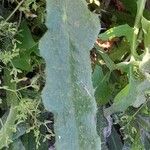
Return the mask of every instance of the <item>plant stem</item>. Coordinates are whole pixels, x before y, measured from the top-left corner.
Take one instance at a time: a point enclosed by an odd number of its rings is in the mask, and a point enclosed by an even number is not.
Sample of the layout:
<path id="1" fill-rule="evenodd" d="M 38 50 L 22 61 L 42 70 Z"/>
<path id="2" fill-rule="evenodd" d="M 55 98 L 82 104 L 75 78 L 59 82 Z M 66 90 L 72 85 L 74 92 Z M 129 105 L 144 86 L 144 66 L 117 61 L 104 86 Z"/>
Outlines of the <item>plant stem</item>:
<path id="1" fill-rule="evenodd" d="M 130 72 L 129 75 L 130 73 L 129 78 L 129 82 L 132 82 L 134 75 L 134 70 L 133 72 L 134 64 L 135 62 L 138 57 L 137 50 L 136 52 L 137 48 L 138 44 L 137 45 L 138 41 L 138 37 L 140 30 L 141 25 L 141 21 L 143 14 L 143 12 L 145 8 L 146 0 L 138 0 L 137 3 L 137 14 L 135 20 L 135 22 L 133 30 L 134 30 L 133 35 L 131 49 L 131 56 L 130 63 L 133 65 L 130 65 L 129 72 Z"/>
<path id="2" fill-rule="evenodd" d="M 131 49 L 131 53 L 132 55 L 131 60 L 134 60 L 136 58 L 137 54 L 136 50 L 137 46 L 137 40 L 141 24 L 141 19 L 143 15 L 144 7 L 145 9 L 146 0 L 138 0 L 137 3 L 137 14 L 135 20 L 134 28 L 132 29 L 134 29 L 132 42 Z"/>

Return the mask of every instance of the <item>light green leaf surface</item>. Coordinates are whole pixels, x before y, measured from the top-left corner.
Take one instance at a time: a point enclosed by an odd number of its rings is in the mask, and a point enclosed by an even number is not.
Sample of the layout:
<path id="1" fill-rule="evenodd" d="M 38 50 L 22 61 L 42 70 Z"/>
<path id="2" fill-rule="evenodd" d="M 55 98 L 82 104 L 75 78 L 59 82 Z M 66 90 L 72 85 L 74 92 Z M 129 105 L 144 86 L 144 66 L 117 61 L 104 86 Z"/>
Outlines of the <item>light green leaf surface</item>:
<path id="1" fill-rule="evenodd" d="M 56 139 L 56 143 L 55 145 L 57 150 L 101 150 L 101 144 L 100 139 L 96 131 L 96 103 L 94 99 L 94 92 L 91 79 L 91 66 L 89 54 L 90 54 L 89 50 L 91 49 L 95 41 L 100 29 L 98 17 L 89 11 L 84 0 L 75 0 L 77 1 L 63 0 L 63 4 L 61 0 L 47 0 L 47 19 L 46 23 L 48 30 L 44 37 L 41 39 L 39 47 L 41 56 L 45 59 L 46 63 L 46 84 L 44 89 L 42 93 L 42 97 L 45 108 L 49 111 L 53 112 L 54 116 L 54 127 Z"/>
<path id="2" fill-rule="evenodd" d="M 109 115 L 116 112 L 122 112 L 126 110 L 129 106 L 133 106 L 137 108 L 147 100 L 146 95 L 147 97 L 147 95 L 150 90 L 150 80 L 147 79 L 142 81 L 137 80 L 132 77 L 131 76 L 129 84 L 127 85 L 118 93 L 114 99 L 114 102 L 111 107 L 110 107 L 105 110 L 107 115 Z"/>
<path id="3" fill-rule="evenodd" d="M 103 40 L 110 40 L 116 37 L 120 37 L 125 36 L 128 40 L 130 43 L 132 40 L 133 29 L 128 25 L 126 23 L 125 25 L 121 25 L 116 27 L 114 27 L 99 35 L 99 38 Z"/>

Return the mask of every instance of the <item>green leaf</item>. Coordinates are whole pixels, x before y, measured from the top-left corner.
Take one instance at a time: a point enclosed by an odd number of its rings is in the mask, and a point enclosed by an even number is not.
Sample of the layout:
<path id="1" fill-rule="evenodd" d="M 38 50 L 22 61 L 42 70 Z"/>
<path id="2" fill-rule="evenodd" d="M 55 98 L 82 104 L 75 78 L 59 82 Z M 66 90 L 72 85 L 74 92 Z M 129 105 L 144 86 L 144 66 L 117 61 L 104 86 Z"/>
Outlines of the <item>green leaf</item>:
<path id="1" fill-rule="evenodd" d="M 94 73 L 93 71 L 92 77 L 93 87 L 96 89 L 99 85 L 99 83 L 103 80 L 104 76 L 103 71 L 101 66 L 96 65 L 95 69 L 94 67 Z"/>
<path id="2" fill-rule="evenodd" d="M 95 119 L 96 113 L 96 103 L 94 97 L 94 92 L 91 79 L 91 66 L 89 54 L 90 54 L 89 50 L 92 48 L 95 41 L 99 32 L 100 28 L 98 16 L 94 15 L 88 9 L 85 0 L 78 0 L 74 1 L 66 0 L 62 2 L 61 0 L 47 0 L 47 19 L 46 23 L 48 30 L 44 37 L 41 39 L 39 47 L 41 56 L 45 59 L 46 63 L 46 84 L 44 89 L 42 93 L 42 97 L 45 108 L 49 111 L 53 112 L 54 116 L 54 129 L 56 137 L 56 143 L 55 145 L 57 150 L 81 150 L 85 149 L 90 150 L 101 150 L 101 144 L 100 139 L 96 131 L 96 123 Z"/>
<path id="3" fill-rule="evenodd" d="M 17 44 L 17 47 L 21 49 L 31 49 L 35 44 L 36 46 L 36 43 L 33 38 L 31 34 L 31 32 L 28 26 L 26 21 L 23 21 L 20 26 L 20 32 L 17 38 L 18 39 L 20 43 Z"/>
<path id="4" fill-rule="evenodd" d="M 109 101 L 109 97 L 111 93 L 111 90 L 108 84 L 108 74 L 107 74 L 104 76 L 102 69 L 100 66 L 96 66 L 93 73 L 92 79 L 94 88 L 95 88 L 95 97 L 98 104 L 105 104 Z"/>
<path id="5" fill-rule="evenodd" d="M 120 62 L 124 57 L 125 56 L 129 53 L 130 53 L 130 48 L 129 43 L 125 40 L 123 40 L 123 42 L 122 40 L 120 44 L 119 42 L 119 46 L 117 46 L 112 49 L 110 54 L 109 55 L 110 59 L 111 59 L 115 62 Z"/>
<path id="6" fill-rule="evenodd" d="M 127 24 L 131 26 L 135 25 L 134 24 L 135 16 L 135 14 L 131 14 L 131 12 L 129 15 L 129 12 L 120 11 L 116 10 L 113 10 L 112 12 L 113 16 L 118 20 L 116 20 L 117 24 L 122 25 L 123 24 Z"/>
<path id="7" fill-rule="evenodd" d="M 102 50 L 99 46 L 95 44 L 95 47 L 98 52 L 101 56 L 105 62 L 107 67 L 111 70 L 109 71 L 112 71 L 116 69 L 117 69 L 117 68 L 116 64 L 112 61 L 106 53 L 106 52 Z"/>
<path id="8" fill-rule="evenodd" d="M 30 31 L 28 27 L 26 22 L 24 21 L 23 21 L 20 27 L 21 32 L 19 36 L 18 35 L 17 39 L 20 43 L 17 44 L 17 48 L 21 49 L 20 50 L 20 52 L 19 56 L 14 58 L 13 63 L 15 67 L 21 69 L 21 70 L 30 71 L 32 69 L 31 62 L 31 53 L 33 53 L 37 54 L 38 47 L 36 42 L 33 39 Z"/>
<path id="9" fill-rule="evenodd" d="M 125 86 L 116 96 L 114 100 L 115 103 L 116 101 L 116 103 L 128 95 L 129 91 L 129 87 L 130 89 L 129 84 Z"/>
<path id="10" fill-rule="evenodd" d="M 148 132 L 150 131 L 150 117 L 149 116 L 145 116 L 139 115 L 137 117 L 138 123 L 141 129 L 142 127 L 143 129 L 144 130 Z"/>
<path id="11" fill-rule="evenodd" d="M 36 145 L 37 146 L 36 140 L 34 136 L 34 133 L 33 132 L 29 132 L 31 133 L 24 134 L 21 139 L 22 139 L 22 142 L 26 150 L 48 150 L 48 146 L 49 144 L 47 140 L 45 141 L 47 142 L 43 142 L 42 139 L 41 137 L 41 140 L 39 141 L 40 143 L 39 142 L 40 146 L 39 144 L 37 149 Z"/>
<path id="12" fill-rule="evenodd" d="M 116 37 L 120 37 L 125 36 L 129 42 L 132 42 L 132 38 L 133 30 L 129 25 L 125 24 L 126 25 L 121 25 L 117 27 L 114 27 L 99 35 L 99 38 L 103 40 L 110 40 Z"/>

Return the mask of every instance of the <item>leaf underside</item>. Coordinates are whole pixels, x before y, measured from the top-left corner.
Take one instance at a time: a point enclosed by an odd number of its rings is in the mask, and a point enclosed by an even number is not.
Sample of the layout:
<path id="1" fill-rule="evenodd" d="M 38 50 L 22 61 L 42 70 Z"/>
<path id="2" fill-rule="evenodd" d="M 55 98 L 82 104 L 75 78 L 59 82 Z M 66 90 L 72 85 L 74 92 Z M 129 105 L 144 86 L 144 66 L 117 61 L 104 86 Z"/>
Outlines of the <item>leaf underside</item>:
<path id="1" fill-rule="evenodd" d="M 45 108 L 49 111 L 53 112 L 54 116 L 54 120 L 55 124 L 54 127 L 56 139 L 56 146 L 55 144 L 57 150 L 100 150 L 101 145 L 99 136 L 97 135 L 96 128 L 96 122 L 95 118 L 96 114 L 96 103 L 94 99 L 94 91 L 92 86 L 91 75 L 91 67 L 90 62 L 89 51 L 92 47 L 94 42 L 95 41 L 100 29 L 98 17 L 89 11 L 84 0 L 75 0 L 77 1 L 63 0 L 63 4 L 61 0 L 47 0 L 47 19 L 46 23 L 48 30 L 44 37 L 41 39 L 39 47 L 41 56 L 45 59 L 46 63 L 46 84 L 44 89 L 42 93 L 42 97 Z"/>

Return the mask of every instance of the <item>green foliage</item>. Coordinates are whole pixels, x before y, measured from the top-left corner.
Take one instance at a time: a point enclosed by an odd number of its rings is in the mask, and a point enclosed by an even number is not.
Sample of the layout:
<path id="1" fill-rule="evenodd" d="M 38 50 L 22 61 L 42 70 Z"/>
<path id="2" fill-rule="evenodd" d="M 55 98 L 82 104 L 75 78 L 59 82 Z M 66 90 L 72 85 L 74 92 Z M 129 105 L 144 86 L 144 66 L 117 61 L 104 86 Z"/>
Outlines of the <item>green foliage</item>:
<path id="1" fill-rule="evenodd" d="M 48 145 L 43 143 L 54 136 L 48 125 L 51 121 L 47 121 L 47 113 L 44 109 L 40 99 L 40 89 L 42 86 L 44 81 L 41 81 L 42 77 L 42 72 L 39 76 L 38 72 L 35 73 L 34 77 L 27 77 L 26 75 L 35 69 L 39 68 L 43 65 L 41 59 L 38 55 L 38 49 L 37 44 L 33 38 L 31 34 L 27 21 L 20 20 L 18 24 L 16 19 L 14 24 L 7 21 L 12 18 L 16 11 L 21 7 L 25 7 L 29 10 L 31 5 L 33 5 L 32 1 L 24 3 L 21 1 L 7 19 L 2 18 L 0 22 L 0 68 L 2 71 L 1 73 L 2 77 L 0 78 L 1 82 L 0 93 L 2 92 L 3 94 L 1 98 L 0 111 L 1 120 L 0 129 L 0 149 L 26 149 L 27 147 L 24 141 L 28 138 L 26 135 L 31 133 L 33 143 L 35 143 L 32 148 L 34 149 L 38 149 L 42 147 L 48 148 Z M 7 7 L 7 1 L 6 0 L 1 7 L 3 8 L 5 4 Z M 19 11 L 24 11 L 20 9 Z M 8 7 L 6 10 L 10 8 Z M 44 146 L 40 146 L 43 144 Z"/>
<path id="2" fill-rule="evenodd" d="M 66 1 L 44 0 L 0 0 L 0 149 L 5 150 L 43 150 L 47 149 L 84 150 L 97 150 L 101 148 L 103 150 L 123 150 L 127 149 L 136 150 L 149 150 L 150 144 L 150 101 L 150 4 L 148 0 L 111 0 L 88 0 Z M 91 56 L 93 70 L 91 70 L 91 63 L 89 55 Z M 100 21 L 94 13 L 99 14 Z M 99 32 L 101 23 L 103 29 Z M 46 16 L 46 23 L 44 23 Z"/>
<path id="3" fill-rule="evenodd" d="M 149 101 L 150 88 L 149 67 L 150 66 L 149 59 L 150 58 L 149 51 L 149 21 L 143 17 L 143 14 L 146 1 L 140 1 L 140 0 L 136 2 L 138 7 L 137 12 L 137 17 L 136 15 L 134 29 L 127 25 L 119 25 L 118 27 L 114 27 L 99 35 L 100 40 L 112 40 L 113 38 L 124 37 L 121 43 L 110 52 L 110 54 L 105 52 L 96 46 L 96 50 L 103 52 L 100 59 L 104 59 L 105 63 L 106 64 L 99 64 L 105 69 L 102 65 L 106 65 L 110 71 L 114 70 L 115 68 L 120 70 L 125 76 L 126 72 L 128 77 L 128 82 L 125 83 L 123 87 L 119 87 L 118 89 L 114 91 L 117 94 L 114 94 L 112 103 L 110 107 L 104 110 L 104 116 L 108 116 L 117 112 L 123 112 L 123 116 L 121 118 L 118 114 L 118 118 L 122 120 L 119 124 L 122 126 L 122 130 L 124 139 L 129 145 L 130 149 L 140 149 L 144 150 L 148 145 L 149 138 L 144 134 L 148 134 L 147 131 L 148 126 L 147 125 L 148 120 L 144 118 L 143 114 L 139 119 L 139 115 L 143 112 L 140 110 L 145 110 L 147 117 L 150 115 L 147 111 L 149 109 L 148 105 Z M 109 56 L 112 60 L 119 64 L 114 64 L 114 69 L 111 68 L 109 62 L 108 64 Z M 128 44 L 128 46 L 123 45 L 128 49 L 122 49 L 121 44 L 124 43 Z M 143 41 L 144 41 L 143 49 L 138 45 Z M 103 56 L 104 54 L 107 55 L 107 61 Z M 103 104 L 102 100 L 98 103 Z M 132 10 L 129 6 L 127 9 Z M 141 122 L 143 125 L 138 126 Z M 146 138 L 146 142 L 144 141 L 144 137 Z M 109 83 L 112 77 L 110 76 Z M 102 73 L 99 71 L 99 75 Z M 133 10 L 133 15 L 135 14 Z M 121 85 L 121 82 L 118 83 Z M 128 1 L 125 2 L 128 3 Z M 105 72 L 108 73 L 108 71 Z M 111 83 L 108 84 L 111 85 Z M 96 72 L 96 67 L 95 70 Z M 114 137 L 114 133 L 113 134 Z"/>
<path id="4" fill-rule="evenodd" d="M 139 30 L 139 25 L 142 18 L 142 14 L 144 7 L 139 1 L 138 4 L 138 11 L 135 23 L 134 32 L 135 33 L 133 33 L 131 28 L 125 25 L 126 26 L 115 27 L 114 29 L 111 29 L 105 33 L 104 33 L 99 37 L 104 37 L 109 39 L 109 35 L 111 39 L 112 35 L 113 37 L 120 36 L 126 36 L 131 45 L 131 56 L 132 54 L 130 61 L 130 66 L 128 71 L 129 79 L 129 84 L 123 89 L 118 93 L 114 99 L 114 104 L 109 108 L 107 113 L 113 113 L 117 111 L 124 111 L 130 106 L 138 107 L 147 100 L 146 96 L 149 92 L 150 88 L 150 81 L 148 76 L 144 76 L 145 73 L 143 74 L 139 71 L 139 59 L 134 57 L 137 57 L 136 50 L 137 44 L 136 46 L 137 42 L 136 40 L 139 38 L 137 37 Z M 130 32 L 126 34 L 125 30 L 121 29 L 123 27 L 123 28 L 128 27 L 130 31 Z M 149 53 L 146 57 L 149 59 Z M 140 62 L 141 63 L 146 60 L 144 59 L 144 60 Z M 133 36 L 129 34 L 129 33 L 133 34 Z M 147 36 L 145 36 L 144 39 L 147 38 Z M 132 37 L 132 41 L 131 38 L 128 37 Z"/>

